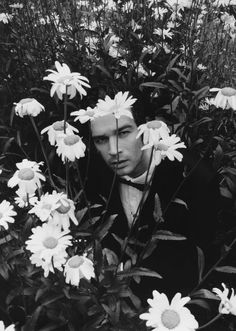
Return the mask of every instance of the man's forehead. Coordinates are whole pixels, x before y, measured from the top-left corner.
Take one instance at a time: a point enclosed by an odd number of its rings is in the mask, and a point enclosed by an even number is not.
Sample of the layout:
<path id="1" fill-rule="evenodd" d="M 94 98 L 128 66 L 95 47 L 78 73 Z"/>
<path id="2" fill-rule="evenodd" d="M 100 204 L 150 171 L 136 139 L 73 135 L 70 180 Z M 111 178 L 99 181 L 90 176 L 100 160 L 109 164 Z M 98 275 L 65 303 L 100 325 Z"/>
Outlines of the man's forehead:
<path id="1" fill-rule="evenodd" d="M 129 126 L 135 128 L 137 127 L 135 121 L 129 117 L 124 115 L 122 115 L 116 122 L 116 119 L 113 114 L 109 114 L 101 117 L 98 117 L 91 121 L 91 131 L 93 136 L 98 136 L 109 135 L 117 131 L 117 127 L 119 131 L 119 129 Z"/>

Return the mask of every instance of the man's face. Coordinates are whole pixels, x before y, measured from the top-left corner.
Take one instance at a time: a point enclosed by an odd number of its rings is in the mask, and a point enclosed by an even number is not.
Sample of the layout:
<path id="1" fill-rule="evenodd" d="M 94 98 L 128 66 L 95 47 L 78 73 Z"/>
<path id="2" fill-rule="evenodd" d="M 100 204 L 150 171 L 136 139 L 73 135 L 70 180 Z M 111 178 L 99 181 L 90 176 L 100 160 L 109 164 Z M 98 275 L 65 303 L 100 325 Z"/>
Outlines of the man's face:
<path id="1" fill-rule="evenodd" d="M 97 149 L 108 166 L 120 176 L 128 175 L 131 177 L 136 177 L 142 174 L 147 168 L 147 161 L 141 148 L 143 144 L 141 138 L 135 139 L 138 133 L 137 126 L 134 121 L 134 120 L 126 116 L 122 116 L 116 121 L 114 115 L 111 114 L 96 118 L 91 123 L 91 130 L 94 143 Z"/>

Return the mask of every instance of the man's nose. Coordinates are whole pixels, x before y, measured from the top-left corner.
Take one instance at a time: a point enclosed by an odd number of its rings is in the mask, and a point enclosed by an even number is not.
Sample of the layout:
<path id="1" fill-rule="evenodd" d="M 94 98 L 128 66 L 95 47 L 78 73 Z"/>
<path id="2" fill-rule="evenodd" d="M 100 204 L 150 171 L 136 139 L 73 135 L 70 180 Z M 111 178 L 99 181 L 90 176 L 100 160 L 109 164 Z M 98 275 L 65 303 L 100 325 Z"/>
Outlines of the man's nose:
<path id="1" fill-rule="evenodd" d="M 119 145 L 117 137 L 116 136 L 114 137 L 110 137 L 109 142 L 109 154 L 111 155 L 115 155 L 121 151 Z"/>

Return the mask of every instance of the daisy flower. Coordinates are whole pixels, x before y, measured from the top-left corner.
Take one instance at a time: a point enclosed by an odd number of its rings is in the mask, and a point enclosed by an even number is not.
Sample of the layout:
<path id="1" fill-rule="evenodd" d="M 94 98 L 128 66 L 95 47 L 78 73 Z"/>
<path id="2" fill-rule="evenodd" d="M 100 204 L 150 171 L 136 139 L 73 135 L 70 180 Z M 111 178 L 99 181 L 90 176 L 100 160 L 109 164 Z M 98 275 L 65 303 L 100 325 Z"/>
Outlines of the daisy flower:
<path id="1" fill-rule="evenodd" d="M 49 75 L 43 78 L 44 80 L 48 80 L 53 82 L 52 85 L 50 92 L 51 97 L 56 93 L 58 97 L 58 98 L 62 100 L 64 94 L 65 94 L 69 95 L 70 99 L 74 98 L 76 94 L 77 90 L 79 93 L 82 99 L 83 95 L 87 95 L 87 93 L 84 87 L 90 88 L 89 81 L 87 78 L 76 72 L 71 72 L 70 69 L 67 64 L 63 63 L 62 66 L 57 60 L 55 63 L 56 70 L 54 70 L 48 69 L 47 71 L 51 72 Z"/>
<path id="2" fill-rule="evenodd" d="M 146 325 L 153 328 L 153 331 L 166 331 L 170 330 L 179 331 L 193 331 L 198 328 L 198 323 L 195 318 L 191 313 L 189 309 L 183 306 L 191 299 L 188 297 L 181 297 L 181 293 L 176 293 L 170 304 L 166 295 L 157 291 L 153 291 L 153 299 L 149 299 L 147 300 L 150 306 L 148 313 L 141 314 L 140 317 L 143 320 L 147 320 Z"/>
<path id="3" fill-rule="evenodd" d="M 54 273 L 54 269 L 58 269 L 59 271 L 63 271 L 63 267 L 66 261 L 68 255 L 67 254 L 65 250 L 61 250 L 60 254 L 53 256 L 53 259 L 49 261 L 42 258 L 40 258 L 40 252 L 32 254 L 30 258 L 31 263 L 36 265 L 37 267 L 41 267 L 44 271 L 44 277 L 48 277 L 49 273 L 50 272 Z"/>
<path id="4" fill-rule="evenodd" d="M 57 145 L 57 149 L 56 151 L 59 156 L 61 156 L 62 160 L 65 163 L 67 159 L 68 160 L 73 162 L 76 159 L 78 159 L 85 156 L 85 151 L 86 147 L 79 135 L 72 134 L 70 135 L 63 135 L 63 139 L 58 140 Z"/>
<path id="5" fill-rule="evenodd" d="M 143 143 L 146 144 L 153 144 L 158 143 L 161 138 L 163 139 L 167 137 L 169 137 L 169 133 L 170 131 L 167 125 L 163 121 L 153 120 L 139 126 L 138 129 L 139 132 L 136 138 L 138 139 L 142 134 L 143 136 Z"/>
<path id="6" fill-rule="evenodd" d="M 225 87 L 221 89 L 219 88 L 214 88 L 210 89 L 210 92 L 218 92 L 214 100 L 214 103 L 216 107 L 224 109 L 227 109 L 232 108 L 235 112 L 236 108 L 236 89 L 229 87 Z"/>
<path id="7" fill-rule="evenodd" d="M 37 253 L 38 259 L 42 259 L 46 262 L 50 262 L 54 258 L 63 254 L 68 246 L 72 245 L 71 241 L 72 237 L 71 235 L 68 235 L 69 231 L 61 231 L 60 228 L 46 223 L 45 222 L 42 226 L 38 226 L 32 229 L 33 234 L 29 238 L 26 242 L 26 248 L 33 253 Z"/>
<path id="8" fill-rule="evenodd" d="M 78 221 L 75 216 L 75 207 L 74 203 L 71 199 L 67 198 L 67 194 L 61 194 L 58 201 L 59 206 L 52 212 L 52 219 L 49 221 L 54 225 L 58 226 L 64 230 L 68 230 L 70 226 L 70 219 L 76 225 L 78 225 Z"/>
<path id="9" fill-rule="evenodd" d="M 90 120 L 93 120 L 97 115 L 97 111 L 96 106 L 94 109 L 88 106 L 86 110 L 82 109 L 78 110 L 80 111 L 75 111 L 70 114 L 73 116 L 78 116 L 73 120 L 75 121 L 79 120 L 81 124 L 83 124 Z"/>
<path id="10" fill-rule="evenodd" d="M 63 193 L 58 193 L 55 191 L 54 190 L 52 194 L 50 194 L 47 192 L 46 194 L 42 195 L 40 199 L 36 204 L 29 212 L 30 214 L 34 214 L 38 216 L 39 219 L 43 222 L 47 221 L 48 219 L 52 217 L 52 212 L 56 210 L 60 205 L 59 198 L 62 194 Z"/>
<path id="11" fill-rule="evenodd" d="M 131 97 L 128 97 L 128 92 L 119 92 L 115 95 L 114 99 L 112 99 L 108 96 L 105 97 L 105 100 L 99 99 L 97 104 L 96 107 L 97 107 L 99 116 L 101 116 L 109 114 L 114 114 L 114 116 L 118 119 L 123 115 L 133 118 L 131 111 L 131 107 L 133 104 L 137 99 Z"/>
<path id="12" fill-rule="evenodd" d="M 39 166 L 43 164 L 43 162 L 38 163 L 25 159 L 21 162 L 16 164 L 18 170 L 14 173 L 13 177 L 10 178 L 8 182 L 8 186 L 12 188 L 18 185 L 20 190 L 26 194 L 30 194 L 28 195 L 34 194 L 34 193 L 37 189 L 41 187 L 41 181 L 45 181 L 45 175 L 44 177 L 39 169 Z"/>
<path id="13" fill-rule="evenodd" d="M 174 159 L 176 159 L 180 162 L 182 161 L 183 155 L 176 149 L 181 148 L 186 148 L 184 142 L 179 142 L 180 140 L 181 139 L 174 134 L 170 136 L 160 140 L 156 143 L 151 143 L 142 147 L 142 149 L 146 149 L 149 148 L 154 147 L 154 154 L 155 164 L 158 165 L 163 158 L 167 157 L 170 161 L 174 161 Z"/>
<path id="14" fill-rule="evenodd" d="M 75 255 L 69 259 L 65 265 L 64 272 L 65 277 L 65 282 L 72 285 L 77 286 L 79 286 L 80 281 L 83 277 L 84 278 L 88 280 L 95 277 L 93 262 L 89 259 L 84 256 Z"/>
<path id="15" fill-rule="evenodd" d="M 219 306 L 219 312 L 222 314 L 231 314 L 236 316 L 236 296 L 234 292 L 234 289 L 231 289 L 231 296 L 229 296 L 229 289 L 224 285 L 226 284 L 222 283 L 223 289 L 223 291 L 217 288 L 213 288 L 213 290 L 212 291 L 216 293 L 219 297 L 221 300 L 221 302 Z"/>
<path id="16" fill-rule="evenodd" d="M 61 121 L 57 121 L 55 122 L 51 125 L 45 128 L 41 131 L 41 134 L 43 134 L 47 132 L 49 141 L 52 146 L 55 145 L 56 145 L 57 142 L 61 137 L 64 132 L 64 122 L 63 120 Z M 74 133 L 74 132 L 78 133 L 79 132 L 78 129 L 77 129 L 66 122 L 65 125 L 66 131 L 65 133 L 69 135 Z"/>
<path id="17" fill-rule="evenodd" d="M 21 100 L 17 103 L 14 103 L 15 107 L 15 112 L 17 116 L 23 117 L 27 115 L 35 117 L 41 112 L 46 110 L 45 109 L 43 105 L 39 103 L 36 99 L 32 98 L 26 98 Z"/>
<path id="18" fill-rule="evenodd" d="M 9 226 L 8 227 L 8 223 L 14 223 L 15 221 L 13 217 L 14 216 L 18 215 L 17 214 L 13 209 L 13 207 L 8 201 L 4 200 L 0 203 L 0 226 L 4 228 L 7 230 Z"/>
<path id="19" fill-rule="evenodd" d="M 38 202 L 38 198 L 33 194 L 27 194 L 19 189 L 16 191 L 17 197 L 14 198 L 16 204 L 21 208 L 28 207 L 30 205 L 34 205 Z"/>
<path id="20" fill-rule="evenodd" d="M 0 331 L 15 331 L 15 325 L 13 324 L 9 325 L 11 326 L 5 327 L 5 326 L 3 322 L 4 321 L 0 321 Z"/>

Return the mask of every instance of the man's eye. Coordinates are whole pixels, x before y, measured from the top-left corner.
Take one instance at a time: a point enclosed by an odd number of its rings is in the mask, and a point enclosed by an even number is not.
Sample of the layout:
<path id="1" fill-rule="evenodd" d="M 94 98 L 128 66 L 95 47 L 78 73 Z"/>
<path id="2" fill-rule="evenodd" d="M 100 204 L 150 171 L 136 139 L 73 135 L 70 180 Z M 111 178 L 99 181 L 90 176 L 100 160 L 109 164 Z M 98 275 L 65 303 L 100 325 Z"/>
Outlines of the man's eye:
<path id="1" fill-rule="evenodd" d="M 103 144 L 107 142 L 107 138 L 105 137 L 100 137 L 98 138 L 94 138 L 94 143 L 98 145 L 101 144 Z"/>
<path id="2" fill-rule="evenodd" d="M 125 131 L 118 132 L 120 133 L 118 134 L 120 138 L 121 137 L 125 137 L 126 136 L 131 132 L 127 130 Z"/>

